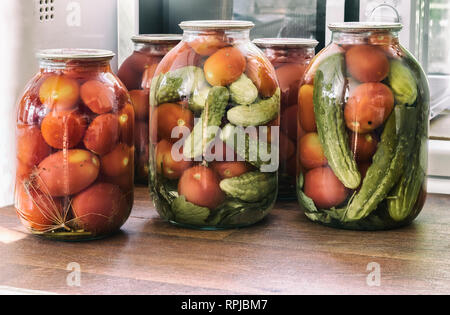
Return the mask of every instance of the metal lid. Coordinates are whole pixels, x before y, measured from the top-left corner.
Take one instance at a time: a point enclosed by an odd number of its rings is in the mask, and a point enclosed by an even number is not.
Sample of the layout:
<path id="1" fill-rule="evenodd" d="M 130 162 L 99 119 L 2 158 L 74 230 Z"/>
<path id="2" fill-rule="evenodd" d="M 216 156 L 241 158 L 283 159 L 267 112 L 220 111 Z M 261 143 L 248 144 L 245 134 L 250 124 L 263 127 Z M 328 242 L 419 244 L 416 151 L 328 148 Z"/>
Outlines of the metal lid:
<path id="1" fill-rule="evenodd" d="M 385 31 L 400 31 L 403 27 L 402 23 L 397 23 L 375 22 L 345 22 L 343 23 L 337 23 L 329 24 L 328 27 L 331 31 L 341 31 L 359 33 L 357 32 L 384 30 Z"/>
<path id="2" fill-rule="evenodd" d="M 253 40 L 253 43 L 259 47 L 268 48 L 272 47 L 289 48 L 314 48 L 318 45 L 318 41 L 314 39 L 300 38 L 259 38 Z"/>
<path id="3" fill-rule="evenodd" d="M 81 49 L 63 48 L 61 49 L 52 49 L 40 50 L 36 53 L 36 57 L 40 59 L 58 59 L 62 60 L 77 59 L 111 59 L 116 55 L 111 51 L 107 50 L 91 49 Z"/>
<path id="4" fill-rule="evenodd" d="M 182 40 L 182 35 L 178 34 L 138 34 L 140 35 L 136 35 L 132 36 L 131 40 L 135 43 L 155 43 L 162 44 L 166 43 L 170 44 L 173 43 L 177 43 Z"/>
<path id="5" fill-rule="evenodd" d="M 247 30 L 252 28 L 255 26 L 253 22 L 248 21 L 232 20 L 200 20 L 196 21 L 184 21 L 179 24 L 180 28 L 184 30 L 194 30 L 192 31 L 199 30 Z"/>

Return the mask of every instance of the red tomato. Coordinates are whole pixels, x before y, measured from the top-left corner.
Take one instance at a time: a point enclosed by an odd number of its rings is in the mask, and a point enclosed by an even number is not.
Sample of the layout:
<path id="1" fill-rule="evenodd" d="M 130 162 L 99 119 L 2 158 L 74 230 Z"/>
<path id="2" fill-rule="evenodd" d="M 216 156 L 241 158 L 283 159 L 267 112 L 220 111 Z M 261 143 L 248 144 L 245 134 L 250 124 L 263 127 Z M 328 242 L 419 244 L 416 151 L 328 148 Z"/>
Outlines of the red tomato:
<path id="1" fill-rule="evenodd" d="M 251 55 L 247 57 L 247 66 L 245 71 L 246 75 L 250 78 L 257 88 L 259 92 L 262 97 L 272 97 L 276 90 L 277 90 L 278 84 L 275 71 L 272 64 L 268 61 L 259 56 Z"/>
<path id="2" fill-rule="evenodd" d="M 18 159 L 17 158 L 16 171 L 16 182 L 21 183 L 25 181 L 29 180 L 30 176 L 35 168 L 35 166 L 23 163 L 23 162 Z"/>
<path id="3" fill-rule="evenodd" d="M 104 114 L 96 117 L 89 126 L 85 134 L 84 139 L 84 144 L 87 149 L 99 155 L 103 155 L 111 151 L 115 146 L 119 138 L 119 123 L 118 116 L 114 114 Z"/>
<path id="4" fill-rule="evenodd" d="M 394 37 L 388 32 L 381 32 L 377 33 L 371 34 L 368 40 L 369 44 L 374 45 L 382 49 L 387 56 L 394 58 L 404 58 L 405 54 L 399 43 L 398 38 Z"/>
<path id="5" fill-rule="evenodd" d="M 183 158 L 182 148 L 178 153 L 178 157 L 174 157 L 172 154 L 172 143 L 166 140 L 161 140 L 156 147 L 156 160 L 157 172 L 162 175 L 169 179 L 177 179 L 181 177 L 182 173 L 192 165 L 192 161 L 186 161 L 183 159 L 179 161 L 174 161 Z"/>
<path id="6" fill-rule="evenodd" d="M 327 209 L 337 206 L 346 200 L 348 195 L 348 191 L 344 185 L 342 184 L 329 167 L 320 167 L 308 171 L 305 176 L 304 189 L 304 193 L 313 200 L 315 204 L 318 208 Z"/>
<path id="7" fill-rule="evenodd" d="M 96 235 L 104 234 L 112 232 L 121 227 L 128 217 L 131 209 L 127 204 L 126 199 L 124 195 L 118 186 L 107 183 L 97 183 L 74 197 L 72 201 L 72 207 L 77 225 L 78 225 L 86 231 L 90 232 Z"/>
<path id="8" fill-rule="evenodd" d="M 125 60 L 123 64 L 124 65 L 128 67 L 136 73 L 141 74 L 142 76 L 142 74 L 146 68 L 147 65 L 152 64 L 152 56 L 151 56 L 147 53 L 142 52 L 138 51 L 134 51 L 132 55 Z"/>
<path id="9" fill-rule="evenodd" d="M 80 142 L 84 135 L 87 125 L 86 120 L 80 113 L 73 111 L 52 111 L 42 120 L 41 128 L 42 136 L 49 145 L 56 149 L 71 148 L 75 147 Z"/>
<path id="10" fill-rule="evenodd" d="M 280 127 L 282 132 L 288 136 L 292 141 L 296 141 L 297 139 L 297 124 L 298 106 L 296 105 L 292 105 L 285 109 L 284 110 L 281 115 Z"/>
<path id="11" fill-rule="evenodd" d="M 236 177 L 240 176 L 250 171 L 252 168 L 250 165 L 245 162 L 235 161 L 237 162 L 212 162 L 211 164 L 211 168 L 218 174 L 221 179 Z"/>
<path id="12" fill-rule="evenodd" d="M 285 164 L 288 159 L 295 155 L 295 146 L 294 142 L 290 140 L 287 136 L 282 133 L 280 133 L 279 144 L 279 153 L 280 163 L 284 163 Z"/>
<path id="13" fill-rule="evenodd" d="M 295 178 L 298 174 L 297 167 L 297 159 L 296 155 L 293 155 L 290 159 L 286 161 L 286 163 L 285 167 L 283 171 L 287 173 L 289 176 L 294 177 L 294 184 L 295 182 Z"/>
<path id="14" fill-rule="evenodd" d="M 97 157 L 89 151 L 74 149 L 72 150 L 59 151 L 47 157 L 39 164 L 36 176 L 37 184 L 41 191 L 49 194 L 54 197 L 65 196 L 75 194 L 86 188 L 96 180 L 99 172 L 100 163 Z"/>
<path id="15" fill-rule="evenodd" d="M 192 130 L 194 122 L 194 116 L 192 112 L 188 109 L 181 106 L 177 104 L 171 103 L 166 103 L 157 107 L 154 111 L 151 116 L 150 133 L 152 143 L 156 143 L 159 139 L 163 139 L 174 142 L 178 141 L 183 136 L 172 138 L 172 130 L 176 127 L 186 127 L 190 130 Z"/>
<path id="16" fill-rule="evenodd" d="M 23 184 L 18 184 L 16 187 L 16 204 L 15 202 L 16 211 L 22 223 L 27 227 L 37 231 L 48 231 L 58 223 L 62 223 L 64 217 L 63 212 L 63 207 L 61 201 L 58 199 L 53 199 L 52 197 L 32 188 L 26 189 Z"/>
<path id="17" fill-rule="evenodd" d="M 103 175 L 104 174 L 99 175 L 99 180 L 98 178 L 97 182 L 101 182 L 108 183 L 118 186 L 125 194 L 131 194 L 133 193 L 134 185 L 134 178 L 132 172 L 126 172 L 123 174 L 115 177 L 111 177 Z"/>
<path id="18" fill-rule="evenodd" d="M 356 88 L 350 97 L 345 108 L 344 113 L 346 124 L 349 129 L 359 133 L 367 133 L 381 126 L 389 116 L 393 109 L 394 103 L 394 97 L 392 92 L 389 87 L 381 83 L 365 83 Z"/>
<path id="19" fill-rule="evenodd" d="M 192 41 L 188 42 L 189 46 L 198 54 L 202 56 L 209 56 L 215 53 L 221 48 L 223 48 L 229 45 L 227 41 L 226 37 L 224 33 L 216 32 L 205 32 L 200 34 Z"/>
<path id="20" fill-rule="evenodd" d="M 141 120 L 148 121 L 149 113 L 149 95 L 148 91 L 142 90 L 133 90 L 129 92 L 132 102 L 134 106 L 135 116 L 136 119 Z"/>
<path id="21" fill-rule="evenodd" d="M 129 146 L 120 142 L 112 151 L 105 155 L 101 157 L 101 170 L 103 174 L 107 176 L 114 177 L 121 175 L 125 173 L 130 169 L 130 165 L 133 166 L 134 154 Z"/>
<path id="22" fill-rule="evenodd" d="M 110 112 L 113 109 L 115 100 L 115 93 L 113 87 L 110 87 L 99 81 L 92 80 L 85 83 L 81 86 L 80 94 L 83 101 L 86 106 L 92 111 L 97 114 L 102 114 Z"/>
<path id="23" fill-rule="evenodd" d="M 134 144 L 135 142 L 136 151 L 139 155 L 139 152 L 148 152 L 149 140 L 149 126 L 147 122 L 142 122 L 138 121 L 140 122 L 136 122 L 135 129 L 135 137 Z"/>
<path id="24" fill-rule="evenodd" d="M 33 166 L 38 164 L 46 157 L 51 154 L 51 148 L 47 144 L 42 136 L 40 129 L 36 126 L 20 125 L 17 128 L 16 138 L 17 137 L 17 159 L 27 166 Z"/>
<path id="25" fill-rule="evenodd" d="M 199 64 L 202 57 L 196 53 L 188 44 L 184 42 L 180 42 L 179 44 L 169 51 L 160 63 L 155 71 L 155 75 L 159 75 L 161 73 L 165 73 L 187 66 L 195 66 Z"/>
<path id="26" fill-rule="evenodd" d="M 308 132 L 315 132 L 317 129 L 314 110 L 313 95 L 313 85 L 304 85 L 299 89 L 298 100 L 299 107 L 298 108 L 298 115 L 299 121 L 303 129 Z"/>
<path id="27" fill-rule="evenodd" d="M 298 96 L 298 91 L 301 80 L 302 80 L 305 69 L 305 65 L 301 64 L 293 64 L 286 64 L 280 67 L 276 71 L 276 73 L 282 94 L 282 105 L 287 106 L 297 104 Z"/>
<path id="28" fill-rule="evenodd" d="M 158 63 L 154 63 L 154 64 L 147 66 L 142 77 L 141 88 L 147 90 L 149 90 L 151 87 L 151 82 L 153 78 L 158 65 Z"/>
<path id="29" fill-rule="evenodd" d="M 307 169 L 310 169 L 326 165 L 327 164 L 327 160 L 325 156 L 324 152 L 317 133 L 313 132 L 314 133 L 309 133 L 304 136 L 300 139 L 299 148 L 300 161 L 303 167 Z"/>
<path id="30" fill-rule="evenodd" d="M 388 75 L 390 66 L 388 59 L 382 50 L 375 46 L 369 45 L 355 45 L 346 52 L 346 63 L 348 72 L 356 79 L 361 82 L 379 82 L 385 79 Z"/>
<path id="31" fill-rule="evenodd" d="M 243 73 L 246 67 L 246 60 L 245 58 L 239 49 L 232 47 L 226 47 L 220 49 L 207 59 L 204 66 L 205 79 L 213 86 L 226 86 L 237 80 Z"/>
<path id="32" fill-rule="evenodd" d="M 358 161 L 370 161 L 375 153 L 377 149 L 378 142 L 374 133 L 360 134 L 352 132 L 349 138 L 351 150 L 354 152 L 355 158 Z"/>
<path id="33" fill-rule="evenodd" d="M 130 147 L 134 145 L 134 134 L 135 116 L 134 109 L 131 104 L 128 103 L 120 110 L 119 115 L 120 137 L 121 141 L 125 143 Z"/>
<path id="34" fill-rule="evenodd" d="M 130 67 L 126 67 L 124 62 L 122 66 L 120 68 L 117 74 L 118 77 L 128 90 L 140 89 L 141 85 L 141 79 L 142 79 L 140 74 L 133 71 Z"/>
<path id="35" fill-rule="evenodd" d="M 66 76 L 62 75 L 52 75 L 46 79 L 42 84 L 39 91 L 39 95 L 41 103 L 45 105 L 48 109 L 55 110 L 68 110 L 73 108 L 76 104 L 79 98 L 80 92 L 78 82 Z"/>
<path id="36" fill-rule="evenodd" d="M 179 180 L 178 189 L 178 193 L 186 198 L 187 201 L 199 206 L 208 208 L 212 210 L 216 208 L 225 200 L 225 193 L 220 189 L 218 176 L 214 171 L 204 166 L 198 165 L 200 166 L 195 166 L 185 171 Z"/>

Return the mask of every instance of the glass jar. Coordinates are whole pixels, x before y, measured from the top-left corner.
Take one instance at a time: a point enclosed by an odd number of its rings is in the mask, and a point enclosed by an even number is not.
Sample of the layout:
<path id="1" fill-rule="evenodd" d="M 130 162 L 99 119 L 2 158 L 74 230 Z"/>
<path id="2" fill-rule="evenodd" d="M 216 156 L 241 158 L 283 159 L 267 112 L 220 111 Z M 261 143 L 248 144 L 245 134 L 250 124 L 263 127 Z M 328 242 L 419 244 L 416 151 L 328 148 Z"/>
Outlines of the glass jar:
<path id="1" fill-rule="evenodd" d="M 205 229 L 217 229 L 247 226 L 256 223 L 267 215 L 276 199 L 277 191 L 279 115 L 280 107 L 280 93 L 274 68 L 264 55 L 249 39 L 249 33 L 254 23 L 243 21 L 190 21 L 179 24 L 184 31 L 183 41 L 168 53 L 157 67 L 150 92 L 151 117 L 150 130 L 150 184 L 153 200 L 161 217 L 170 222 L 189 227 Z"/>
<path id="2" fill-rule="evenodd" d="M 399 44 L 398 33 L 402 28 L 401 24 L 371 23 L 343 23 L 328 26 L 333 33 L 331 43 L 314 58 L 305 75 L 304 81 L 299 90 L 299 121 L 303 134 L 300 138 L 298 155 L 301 171 L 298 177 L 297 188 L 299 201 L 309 219 L 335 227 L 350 229 L 371 230 L 389 229 L 407 225 L 415 219 L 423 207 L 426 194 L 427 149 L 429 106 L 429 90 L 426 77 L 421 67 L 411 54 Z"/>
<path id="3" fill-rule="evenodd" d="M 149 131 L 148 125 L 149 121 L 149 91 L 152 79 L 157 66 L 162 59 L 181 39 L 181 35 L 161 34 L 144 34 L 131 37 L 134 44 L 134 51 L 122 64 L 118 71 L 118 76 L 128 89 L 135 111 L 135 183 L 147 185 L 148 181 L 149 139 L 148 137 Z"/>
<path id="4" fill-rule="evenodd" d="M 296 191 L 295 187 L 297 172 L 296 173 L 297 163 L 296 153 L 297 151 L 297 128 L 298 90 L 306 68 L 316 53 L 314 50 L 318 43 L 315 39 L 287 38 L 260 38 L 253 41 L 263 51 L 274 66 L 281 91 L 281 105 L 279 158 L 280 162 L 279 173 L 279 188 L 278 199 L 285 200 L 296 200 Z"/>
<path id="5" fill-rule="evenodd" d="M 101 238 L 118 230 L 125 222 L 129 216 L 133 203 L 134 143 L 134 110 L 127 90 L 112 72 L 109 63 L 114 55 L 111 51 L 71 49 L 42 50 L 36 54 L 40 64 L 40 70 L 28 85 L 18 105 L 16 134 L 17 154 L 17 165 L 15 199 L 15 208 L 23 224 L 34 234 L 57 240 L 83 240 Z"/>

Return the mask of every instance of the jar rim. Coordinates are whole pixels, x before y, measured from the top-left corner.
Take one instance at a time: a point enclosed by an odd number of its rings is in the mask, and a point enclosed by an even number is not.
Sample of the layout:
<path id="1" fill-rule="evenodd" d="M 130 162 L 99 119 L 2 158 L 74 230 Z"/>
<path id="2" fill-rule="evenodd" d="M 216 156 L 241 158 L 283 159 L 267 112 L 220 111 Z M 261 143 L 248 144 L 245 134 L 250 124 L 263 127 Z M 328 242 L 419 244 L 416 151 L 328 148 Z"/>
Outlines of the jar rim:
<path id="1" fill-rule="evenodd" d="M 344 22 L 342 23 L 334 23 L 328 24 L 328 28 L 332 31 L 358 32 L 369 31 L 383 30 L 388 31 L 400 31 L 404 26 L 400 23 L 375 22 Z"/>
<path id="2" fill-rule="evenodd" d="M 61 48 L 57 49 L 51 49 L 39 50 L 36 54 L 37 59 L 53 59 L 68 60 L 72 59 L 93 60 L 111 59 L 115 56 L 114 52 L 108 50 L 94 49 L 70 48 Z"/>
<path id="3" fill-rule="evenodd" d="M 178 34 L 139 34 L 132 36 L 131 39 L 134 43 L 156 43 L 160 44 L 165 43 L 177 43 L 181 41 L 182 39 L 182 35 Z"/>
<path id="4" fill-rule="evenodd" d="M 233 20 L 196 20 L 192 21 L 184 21 L 179 24 L 179 27 L 184 30 L 193 30 L 191 31 L 200 30 L 246 30 L 251 29 L 255 26 L 253 22 L 249 21 Z"/>
<path id="5" fill-rule="evenodd" d="M 315 48 L 319 43 L 317 40 L 308 38 L 258 38 L 253 40 L 254 44 L 260 47 L 268 48 L 273 47 L 298 48 L 304 47 L 311 48 Z"/>

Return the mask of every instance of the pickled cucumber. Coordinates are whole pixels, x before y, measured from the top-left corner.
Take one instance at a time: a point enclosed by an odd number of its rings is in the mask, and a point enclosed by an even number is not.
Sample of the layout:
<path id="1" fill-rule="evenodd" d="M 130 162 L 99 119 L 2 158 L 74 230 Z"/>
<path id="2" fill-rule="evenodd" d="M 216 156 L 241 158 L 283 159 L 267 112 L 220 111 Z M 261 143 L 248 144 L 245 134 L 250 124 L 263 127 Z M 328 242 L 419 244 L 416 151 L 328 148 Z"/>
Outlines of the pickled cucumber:
<path id="1" fill-rule="evenodd" d="M 234 125 L 247 127 L 248 126 L 259 126 L 264 125 L 276 118 L 278 116 L 280 108 L 280 90 L 278 87 L 275 93 L 271 98 L 261 100 L 256 103 L 249 105 L 241 105 L 230 109 L 227 113 L 227 119 Z"/>
<path id="2" fill-rule="evenodd" d="M 209 92 L 205 107 L 200 118 L 195 125 L 192 131 L 185 141 L 183 149 L 183 155 L 190 159 L 201 156 L 208 147 L 214 140 L 219 131 L 223 116 L 224 116 L 226 107 L 228 105 L 229 97 L 228 88 L 218 86 L 216 87 L 212 87 Z"/>
<path id="3" fill-rule="evenodd" d="M 390 191 L 396 184 L 404 172 L 407 163 L 407 159 L 414 145 L 414 136 L 409 129 L 417 123 L 417 109 L 413 107 L 406 107 L 403 105 L 397 105 L 385 125 L 378 148 L 373 158 L 373 162 L 368 171 L 360 189 L 347 207 L 343 221 L 348 222 L 357 221 L 365 218 L 370 215 L 387 196 Z"/>
<path id="4" fill-rule="evenodd" d="M 230 92 L 232 101 L 240 105 L 249 105 L 253 103 L 257 99 L 258 95 L 258 90 L 251 80 L 243 73 L 240 78 L 231 84 L 229 87 Z"/>
<path id="5" fill-rule="evenodd" d="M 249 172 L 240 176 L 231 178 L 225 179 L 220 182 L 220 187 L 228 196 L 248 202 L 256 202 L 265 198 L 270 193 L 276 189 L 277 185 L 277 177 L 275 173 Z"/>
<path id="6" fill-rule="evenodd" d="M 155 83 L 155 97 L 157 104 L 172 102 L 175 102 L 188 97 L 196 90 L 200 90 L 208 85 L 205 78 L 203 70 L 201 68 L 194 66 L 188 66 L 162 74 L 157 83 Z"/>
<path id="7" fill-rule="evenodd" d="M 335 174 L 345 187 L 352 189 L 356 189 L 360 184 L 361 178 L 355 159 L 350 149 L 345 124 L 343 111 L 345 83 L 344 68 L 344 58 L 343 54 L 339 53 L 326 58 L 319 66 L 315 76 L 314 87 L 314 109 L 318 133 L 323 150 L 329 165 Z"/>

